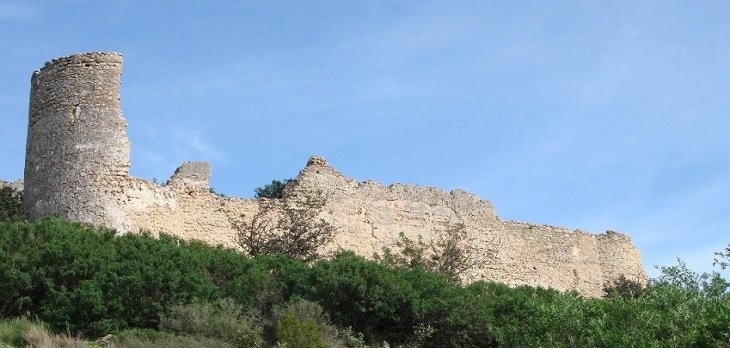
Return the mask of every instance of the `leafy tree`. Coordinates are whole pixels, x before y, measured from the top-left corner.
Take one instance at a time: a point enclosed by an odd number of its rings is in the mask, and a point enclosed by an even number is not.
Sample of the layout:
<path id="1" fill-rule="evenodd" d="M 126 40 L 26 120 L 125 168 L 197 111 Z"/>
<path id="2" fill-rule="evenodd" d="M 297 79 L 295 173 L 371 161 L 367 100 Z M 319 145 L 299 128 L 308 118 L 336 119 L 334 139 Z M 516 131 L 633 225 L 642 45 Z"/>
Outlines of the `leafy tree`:
<path id="1" fill-rule="evenodd" d="M 613 280 L 613 282 L 607 283 L 605 284 L 603 289 L 605 297 L 613 296 L 617 296 L 621 298 L 628 299 L 638 298 L 638 297 L 642 296 L 645 290 L 645 286 L 639 282 L 634 280 L 628 279 L 625 275 L 621 275 L 618 279 Z"/>
<path id="2" fill-rule="evenodd" d="M 459 281 L 462 274 L 482 263 L 486 255 L 469 241 L 465 225 L 461 223 L 449 225 L 446 231 L 427 243 L 419 236 L 418 240 L 413 240 L 407 237 L 401 232 L 396 243 L 397 253 L 388 247 L 383 248 L 382 255 L 375 253 L 374 258 L 384 264 L 389 266 L 408 269 L 421 268 L 445 276 L 448 280 Z"/>
<path id="3" fill-rule="evenodd" d="M 321 260 L 315 263 L 312 272 L 312 298 L 327 299 L 321 304 L 329 313 L 333 321 L 339 325 L 348 326 L 371 337 L 390 342 L 404 342 L 407 337 L 412 334 L 412 327 L 418 324 L 413 314 L 414 284 L 401 276 L 404 271 L 386 267 L 373 261 L 369 261 L 351 252 L 340 252 L 330 260 Z"/>
<path id="4" fill-rule="evenodd" d="M 303 192 L 295 197 L 286 197 L 277 200 L 267 199 L 259 199 L 257 210 L 250 218 L 245 215 L 241 215 L 240 219 L 231 221 L 233 227 L 236 231 L 236 242 L 249 256 L 283 254 L 302 261 L 311 261 L 321 257 L 320 250 L 332 240 L 335 231 L 334 226 L 319 217 L 326 204 L 326 199 L 320 191 Z"/>
<path id="5" fill-rule="evenodd" d="M 269 184 L 255 189 L 255 198 L 261 198 L 278 199 L 283 198 L 283 192 L 287 184 L 293 180 L 291 179 L 287 179 L 283 180 L 274 180 Z"/>
<path id="6" fill-rule="evenodd" d="M 0 189 L 0 222 L 7 222 L 20 221 L 24 219 L 23 198 L 22 192 L 16 190 L 8 186 L 2 186 Z"/>
<path id="7" fill-rule="evenodd" d="M 717 252 L 714 254 L 719 258 L 715 258 L 714 263 L 714 265 L 718 265 L 724 270 L 730 267 L 730 244 L 728 244 L 728 246 L 723 251 Z"/>
<path id="8" fill-rule="evenodd" d="M 100 335 L 129 327 L 148 328 L 157 327 L 162 312 L 171 305 L 190 302 L 193 298 L 207 300 L 216 299 L 216 286 L 200 271 L 206 268 L 206 260 L 184 241 L 164 235 L 155 238 L 147 234 L 130 234 L 117 237 L 115 231 L 91 229 L 56 218 L 46 218 L 34 223 L 0 223 L 0 311 L 0 315 L 17 316 L 25 313 L 39 318 L 56 330 L 67 329 L 74 333 L 83 332 L 89 335 Z"/>
<path id="9" fill-rule="evenodd" d="M 466 288 L 458 283 L 448 281 L 442 276 L 419 269 L 398 269 L 358 256 L 351 252 L 340 252 L 330 259 L 317 261 L 314 265 L 309 280 L 312 293 L 307 297 L 320 302 L 335 323 L 341 327 L 352 327 L 355 331 L 364 333 L 369 342 L 388 342 L 393 346 L 409 347 L 423 343 L 423 347 L 488 347 L 495 346 L 489 323 L 490 296 L 481 290 L 485 288 L 473 284 Z"/>

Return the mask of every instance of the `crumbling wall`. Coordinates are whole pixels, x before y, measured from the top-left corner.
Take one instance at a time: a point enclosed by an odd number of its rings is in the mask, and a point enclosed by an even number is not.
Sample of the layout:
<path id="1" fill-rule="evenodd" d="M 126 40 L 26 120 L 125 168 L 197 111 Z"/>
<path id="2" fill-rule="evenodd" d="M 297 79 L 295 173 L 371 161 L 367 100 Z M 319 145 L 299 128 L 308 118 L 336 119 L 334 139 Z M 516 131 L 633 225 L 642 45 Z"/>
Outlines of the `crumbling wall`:
<path id="1" fill-rule="evenodd" d="M 126 135 L 126 122 L 121 113 L 118 90 L 121 73 L 121 55 L 112 53 L 88 53 L 53 60 L 34 73 L 32 79 L 25 175 L 25 210 L 31 220 L 47 214 L 58 214 L 72 220 L 115 228 L 122 232 L 139 231 L 166 232 L 188 239 L 195 239 L 236 248 L 231 220 L 256 213 L 257 200 L 223 197 L 211 192 L 209 185 L 211 170 L 205 162 L 185 162 L 164 186 L 129 176 L 129 142 Z M 400 232 L 412 239 L 423 237 L 427 242 L 460 222 L 466 227 L 470 241 L 483 253 L 484 263 L 465 276 L 466 280 L 487 279 L 514 285 L 525 284 L 556 288 L 562 290 L 573 289 L 590 296 L 600 296 L 604 284 L 622 275 L 642 281 L 646 279 L 638 251 L 627 236 L 612 231 L 597 235 L 551 226 L 501 220 L 490 203 L 461 190 L 445 192 L 437 188 L 399 184 L 387 186 L 372 181 L 358 182 L 341 174 L 320 157 L 313 157 L 286 190 L 286 195 L 299 195 L 314 191 L 323 192 L 328 203 L 322 216 L 335 225 L 337 233 L 328 250 L 346 249 L 368 257 L 395 243 Z"/>
<path id="2" fill-rule="evenodd" d="M 401 232 L 413 240 L 421 236 L 426 240 L 432 239 L 436 234 L 445 233 L 450 226 L 460 223 L 465 225 L 471 243 L 481 250 L 484 261 L 480 268 L 466 275 L 467 280 L 493 280 L 512 285 L 525 284 L 567 290 L 573 289 L 585 295 L 601 296 L 604 284 L 618 278 L 622 274 L 632 279 L 646 281 L 640 255 L 628 236 L 610 231 L 599 235 L 553 226 L 501 220 L 490 203 L 461 190 L 446 192 L 437 188 L 399 184 L 387 186 L 371 181 L 361 183 L 346 177 L 333 168 L 322 158 L 314 157 L 293 183 L 289 193 L 296 194 L 297 190 L 320 190 L 328 197 L 327 216 L 339 228 L 332 247 L 352 250 L 361 255 L 371 256 L 386 246 L 392 246 Z"/>
<path id="3" fill-rule="evenodd" d="M 235 233 L 231 225 L 231 220 L 240 218 L 242 214 L 250 216 L 256 211 L 256 200 L 239 198 L 223 197 L 212 193 L 209 186 L 210 168 L 208 163 L 200 162 L 187 162 L 180 166 L 164 187 L 135 177 L 131 182 L 130 189 L 126 191 L 127 201 L 124 208 L 130 220 L 132 231 L 146 230 L 154 233 L 163 232 L 171 233 L 183 238 L 201 240 L 211 244 L 235 248 Z"/>

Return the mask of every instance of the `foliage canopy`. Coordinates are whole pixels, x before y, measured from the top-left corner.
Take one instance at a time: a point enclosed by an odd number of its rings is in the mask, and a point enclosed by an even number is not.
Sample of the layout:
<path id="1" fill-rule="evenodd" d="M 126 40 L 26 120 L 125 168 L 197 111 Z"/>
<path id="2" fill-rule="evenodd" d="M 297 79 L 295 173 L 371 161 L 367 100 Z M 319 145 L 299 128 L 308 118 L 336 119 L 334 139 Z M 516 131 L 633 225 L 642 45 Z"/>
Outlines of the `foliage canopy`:
<path id="1" fill-rule="evenodd" d="M 510 346 L 539 347 L 622 347 L 627 346 L 730 347 L 730 284 L 717 273 L 696 274 L 682 264 L 660 268 L 661 275 L 649 283 L 639 296 L 610 296 L 603 298 L 584 298 L 574 293 L 524 286 L 512 288 L 496 283 L 480 282 L 464 285 L 420 268 L 393 267 L 346 252 L 308 263 L 281 255 L 260 255 L 252 259 L 234 250 L 181 240 L 164 234 L 156 238 L 148 234 L 116 235 L 114 231 L 93 229 L 54 218 L 31 222 L 0 223 L 0 318 L 28 316 L 44 321 L 51 330 L 94 338 L 110 333 L 138 332 L 132 337 L 161 337 L 160 329 L 183 335 L 182 328 L 192 327 L 191 337 L 173 339 L 190 345 L 215 347 L 273 345 L 277 340 L 291 344 L 325 344 L 337 347 L 361 347 L 389 342 L 392 347 L 487 347 Z M 295 339 L 300 332 L 306 340 Z"/>

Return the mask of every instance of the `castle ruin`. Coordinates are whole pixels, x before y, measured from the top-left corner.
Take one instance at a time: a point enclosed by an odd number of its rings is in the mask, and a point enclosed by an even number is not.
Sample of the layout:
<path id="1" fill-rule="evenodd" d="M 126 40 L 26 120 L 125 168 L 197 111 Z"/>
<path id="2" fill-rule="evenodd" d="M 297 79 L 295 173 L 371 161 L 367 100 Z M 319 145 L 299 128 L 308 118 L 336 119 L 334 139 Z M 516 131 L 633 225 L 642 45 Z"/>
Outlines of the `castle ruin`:
<path id="1" fill-rule="evenodd" d="M 32 75 L 24 185 L 24 202 L 27 215 L 32 221 L 50 213 L 83 223 L 114 228 L 121 232 L 148 231 L 169 233 L 187 239 L 196 239 L 229 247 L 237 247 L 231 221 L 244 214 L 251 216 L 257 209 L 256 199 L 223 197 L 212 193 L 209 186 L 210 165 L 203 162 L 186 162 L 179 167 L 164 186 L 130 176 L 130 143 L 126 134 L 126 122 L 121 112 L 119 91 L 122 63 L 121 54 L 96 52 L 69 56 L 50 61 Z M 514 285 L 530 285 L 577 291 L 588 296 L 601 296 L 604 284 L 624 275 L 631 279 L 646 280 L 639 253 L 628 236 L 610 231 L 597 235 L 553 226 L 501 220 L 490 203 L 462 190 L 445 192 L 437 188 L 399 184 L 387 186 L 371 181 L 358 182 L 341 174 L 320 157 L 312 157 L 287 190 L 292 196 L 303 190 L 319 190 L 327 196 L 327 205 L 323 215 L 338 231 L 329 249 L 347 249 L 367 257 L 387 246 L 393 245 L 401 232 L 410 238 L 422 237 L 428 241 L 455 223 L 463 223 L 472 242 L 484 251 L 485 261 L 468 275 L 468 279 L 487 279 Z"/>

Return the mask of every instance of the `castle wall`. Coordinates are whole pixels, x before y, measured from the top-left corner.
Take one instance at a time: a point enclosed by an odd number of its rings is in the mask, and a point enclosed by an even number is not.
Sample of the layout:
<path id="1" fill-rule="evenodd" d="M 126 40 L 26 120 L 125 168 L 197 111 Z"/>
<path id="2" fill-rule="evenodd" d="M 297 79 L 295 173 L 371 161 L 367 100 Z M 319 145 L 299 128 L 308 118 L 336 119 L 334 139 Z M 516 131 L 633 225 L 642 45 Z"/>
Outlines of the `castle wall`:
<path id="1" fill-rule="evenodd" d="M 185 162 L 164 186 L 129 176 L 129 142 L 126 135 L 126 123 L 121 113 L 118 90 L 122 60 L 119 54 L 89 53 L 52 60 L 33 74 L 29 118 L 29 127 L 25 174 L 25 208 L 30 220 L 55 213 L 72 220 L 115 228 L 122 232 L 148 231 L 169 233 L 187 239 L 197 239 L 212 244 L 237 247 L 231 221 L 256 213 L 257 200 L 223 197 L 209 191 L 210 166 L 203 162 Z M 632 279 L 646 280 L 638 251 L 627 236 L 613 232 L 597 235 L 551 226 L 501 220 L 490 203 L 461 190 L 445 192 L 437 188 L 399 184 L 387 186 L 371 181 L 359 182 L 344 176 L 319 157 L 312 157 L 293 182 L 287 186 L 286 194 L 295 197 L 305 192 L 321 191 L 328 200 L 322 216 L 336 227 L 337 232 L 328 250 L 347 249 L 367 257 L 394 245 L 400 233 L 412 239 L 432 240 L 456 224 L 464 224 L 471 244 L 481 250 L 483 263 L 465 275 L 464 280 L 494 280 L 513 285 L 525 284 L 566 290 L 573 289 L 585 295 L 600 296 L 604 284 L 624 275 Z"/>
<path id="2" fill-rule="evenodd" d="M 236 248 L 235 233 L 231 225 L 231 219 L 239 219 L 242 214 L 249 216 L 256 212 L 256 200 L 239 198 L 223 197 L 210 192 L 209 182 L 210 170 L 208 163 L 196 162 L 186 162 L 178 169 L 164 187 L 144 180 L 135 178 L 130 180 L 130 189 L 126 191 L 126 202 L 124 208 L 130 221 L 131 231 L 147 230 L 154 233 L 163 232 L 170 233 L 185 239 L 198 239 L 214 245 Z"/>
<path id="3" fill-rule="evenodd" d="M 374 182 L 360 183 L 342 175 L 320 158 L 313 158 L 296 179 L 291 193 L 296 194 L 297 190 L 320 190 L 328 197 L 327 218 L 337 226 L 338 233 L 331 247 L 352 250 L 361 255 L 370 256 L 388 246 L 394 246 L 400 232 L 414 240 L 420 236 L 427 241 L 447 231 L 449 227 L 461 223 L 465 225 L 470 243 L 478 247 L 484 262 L 480 267 L 465 275 L 465 280 L 493 280 L 512 285 L 529 285 L 555 288 L 561 290 L 575 290 L 585 295 L 601 296 L 604 284 L 617 278 L 621 275 L 644 282 L 646 278 L 638 251 L 631 243 L 630 238 L 622 234 L 610 231 L 599 235 L 553 226 L 501 220 L 490 203 L 461 190 L 446 192 L 437 188 L 399 184 L 387 186 Z"/>

